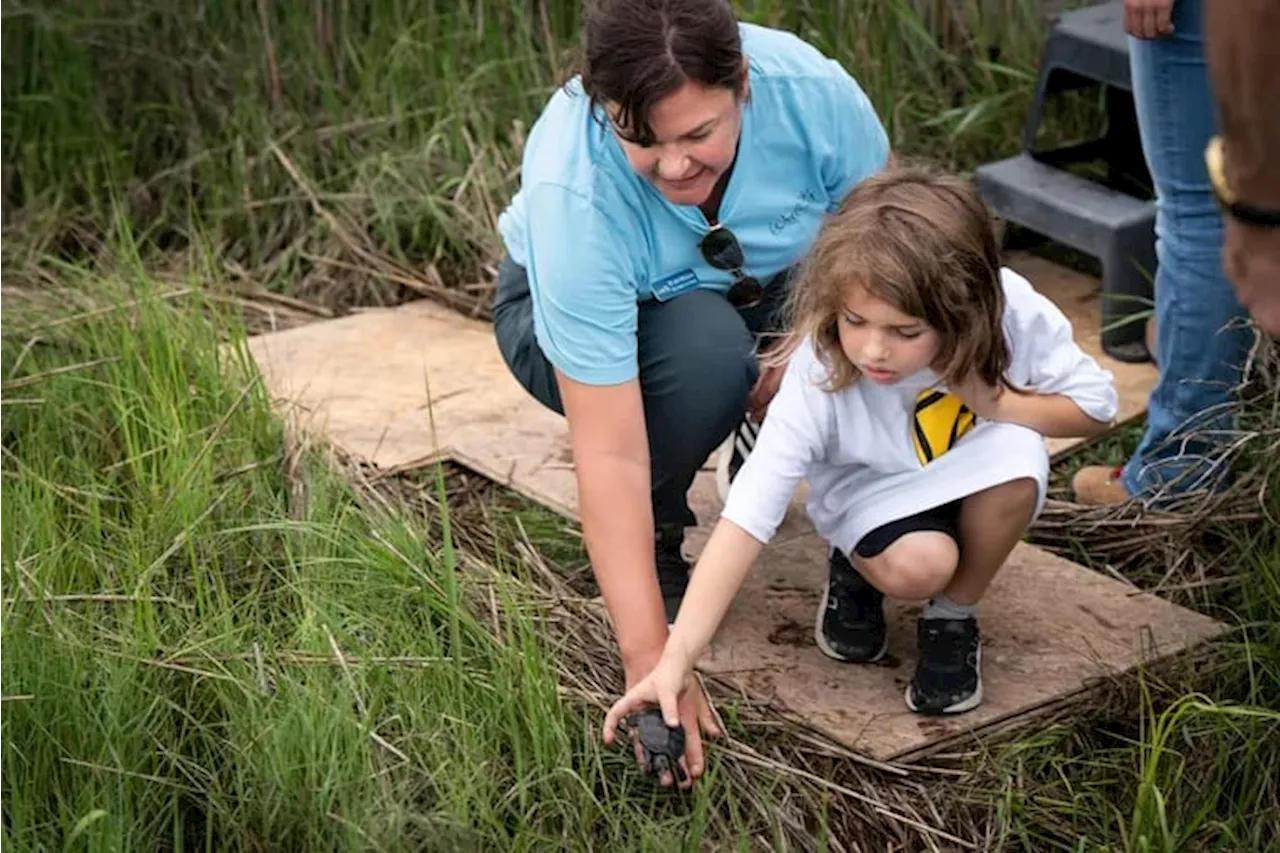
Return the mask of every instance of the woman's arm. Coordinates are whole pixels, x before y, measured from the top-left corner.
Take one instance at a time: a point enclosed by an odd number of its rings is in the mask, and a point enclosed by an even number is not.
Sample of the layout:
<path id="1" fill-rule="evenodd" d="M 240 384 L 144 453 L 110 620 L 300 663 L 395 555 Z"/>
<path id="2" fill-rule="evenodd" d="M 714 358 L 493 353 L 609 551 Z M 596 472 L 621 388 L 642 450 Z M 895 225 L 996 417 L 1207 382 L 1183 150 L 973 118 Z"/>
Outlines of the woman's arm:
<path id="1" fill-rule="evenodd" d="M 655 537 L 652 510 L 648 440 L 638 378 L 618 385 L 592 386 L 556 374 L 569 427 L 578 486 L 582 525 L 590 561 L 613 625 L 628 687 L 642 682 L 660 662 L 668 634 L 666 616 L 655 570 Z M 704 771 L 702 737 L 721 734 L 712 709 L 702 692 L 694 690 L 673 700 L 672 714 L 685 725 L 687 750 L 682 760 L 686 775 L 685 788 Z M 668 773 L 662 784 L 673 782 Z"/>
<path id="2" fill-rule="evenodd" d="M 613 386 L 593 386 L 578 382 L 556 372 L 569 429 L 576 472 L 584 538 L 596 578 L 612 620 L 628 681 L 646 673 L 660 657 L 667 635 L 665 611 L 656 576 L 648 442 L 639 379 Z"/>

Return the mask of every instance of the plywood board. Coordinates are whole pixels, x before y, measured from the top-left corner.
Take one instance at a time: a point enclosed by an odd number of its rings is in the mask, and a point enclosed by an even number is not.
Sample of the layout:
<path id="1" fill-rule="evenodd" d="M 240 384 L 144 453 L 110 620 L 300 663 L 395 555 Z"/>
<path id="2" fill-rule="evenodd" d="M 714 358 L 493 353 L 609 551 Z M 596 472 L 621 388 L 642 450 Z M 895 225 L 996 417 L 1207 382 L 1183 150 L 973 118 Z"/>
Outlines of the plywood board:
<path id="1" fill-rule="evenodd" d="M 869 666 L 832 661 L 820 652 L 813 640 L 818 606 L 827 571 L 825 545 L 812 535 L 765 548 L 700 666 L 703 671 L 730 677 L 750 697 L 775 701 L 853 749 L 881 760 L 912 759 L 946 744 L 957 736 L 974 733 L 1084 691 L 1093 680 L 1128 670 L 1144 659 L 1163 656 L 1215 635 L 1222 627 L 1208 618 L 1132 588 L 1029 545 L 1019 544 L 982 602 L 984 703 L 967 714 L 944 718 L 923 717 L 908 710 L 902 697 L 916 662 L 916 626 L 921 603 L 886 601 L 890 649 L 883 660 Z"/>
<path id="2" fill-rule="evenodd" d="M 1083 349 L 1114 375 L 1119 399 L 1118 421 L 1125 421 L 1145 411 L 1148 398 L 1158 376 L 1156 367 L 1152 363 L 1132 364 L 1119 361 L 1103 353 L 1099 335 L 1101 324 L 1100 285 L 1097 279 L 1028 253 L 1010 253 L 1006 261 L 1009 267 L 1027 278 L 1037 290 L 1053 301 L 1071 321 L 1076 340 Z M 1080 443 L 1080 439 L 1047 439 L 1050 452 L 1057 455 Z"/>
<path id="3" fill-rule="evenodd" d="M 318 431 L 348 452 L 387 468 L 446 455 L 454 441 L 461 435 L 491 435 L 516 423 L 537 435 L 555 429 L 562 419 L 531 401 L 506 370 L 488 324 L 467 319 L 423 300 L 393 309 L 382 309 L 250 339 L 249 346 L 274 397 L 287 409 L 298 426 Z"/>

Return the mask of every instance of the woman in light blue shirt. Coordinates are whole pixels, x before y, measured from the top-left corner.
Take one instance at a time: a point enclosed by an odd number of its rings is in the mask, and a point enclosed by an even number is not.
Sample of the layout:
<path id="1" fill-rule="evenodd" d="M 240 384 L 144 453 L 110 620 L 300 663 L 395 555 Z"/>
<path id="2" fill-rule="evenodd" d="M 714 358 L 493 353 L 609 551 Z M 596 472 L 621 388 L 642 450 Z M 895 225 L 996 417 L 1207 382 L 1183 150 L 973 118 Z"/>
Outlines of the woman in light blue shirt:
<path id="1" fill-rule="evenodd" d="M 859 181 L 884 167 L 891 155 L 885 130 L 861 88 L 841 66 L 792 34 L 738 22 L 727 0 L 596 0 L 587 11 L 584 72 L 554 94 L 531 131 L 523 157 L 521 188 L 499 220 L 505 248 L 495 299 L 494 322 L 498 344 L 513 374 L 535 398 L 566 417 L 570 428 L 583 529 L 594 572 L 614 624 L 629 685 L 655 665 L 687 583 L 688 565 L 681 552 L 684 527 L 697 524 L 685 497 L 698 469 L 721 444 L 721 490 L 744 459 L 782 371 L 758 367 L 759 342 L 781 329 L 790 270 L 806 253 L 823 219 Z M 693 778 L 703 770 L 697 717 L 707 729 L 711 716 L 699 697 L 689 696 L 681 708 L 688 736 L 687 765 Z"/>

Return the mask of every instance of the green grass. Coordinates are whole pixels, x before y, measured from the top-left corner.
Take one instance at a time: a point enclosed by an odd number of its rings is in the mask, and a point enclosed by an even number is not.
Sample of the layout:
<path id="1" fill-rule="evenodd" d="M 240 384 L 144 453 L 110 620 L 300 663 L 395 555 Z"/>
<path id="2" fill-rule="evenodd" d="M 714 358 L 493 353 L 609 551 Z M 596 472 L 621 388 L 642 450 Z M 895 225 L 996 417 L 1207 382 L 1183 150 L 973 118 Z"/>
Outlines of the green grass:
<path id="1" fill-rule="evenodd" d="M 165 254 L 192 248 L 193 231 L 211 239 L 218 265 L 264 286 L 342 306 L 403 298 L 405 276 L 460 292 L 479 311 L 487 309 L 484 290 L 461 289 L 485 280 L 500 251 L 495 220 L 518 184 L 519 148 L 542 103 L 575 65 L 579 0 L 481 0 L 465 4 L 388 0 L 359 4 L 216 0 L 191 8 L 152 0 L 107 0 L 92 14 L 72 0 L 38 3 L 7 2 L 3 38 L 4 195 L 9 227 L 23 238 L 4 250 L 11 276 L 43 263 L 46 256 L 92 257 L 120 202 L 145 249 Z M 969 0 L 948 26 L 932 16 L 933 4 L 850 0 L 803 4 L 757 0 L 738 4 L 745 19 L 795 30 L 842 62 L 862 83 L 890 131 L 895 150 L 965 168 L 1013 151 L 1031 93 L 1046 21 L 1039 0 Z M 1049 136 L 1072 136 L 1098 129 L 1079 105 L 1049 115 Z M 391 275 L 371 269 L 367 252 L 396 265 Z"/>
<path id="2" fill-rule="evenodd" d="M 520 605 L 520 584 L 494 587 L 508 617 L 497 635 L 466 606 L 482 580 L 462 574 L 449 538 L 438 535 L 442 519 L 395 518 L 373 512 L 314 454 L 292 458 L 259 384 L 233 381 L 242 360 L 236 349 L 219 349 L 218 331 L 197 312 L 146 300 L 144 282 L 79 283 L 145 298 L 135 311 L 85 323 L 63 340 L 20 357 L 22 340 L 6 337 L 2 358 L 6 378 L 39 377 L 60 366 L 115 359 L 30 383 L 26 394 L 42 402 L 5 408 L 3 502 L 4 842 L 8 849 L 355 849 L 581 849 L 607 842 L 669 850 L 687 828 L 662 814 L 618 752 L 604 752 L 594 737 L 598 720 L 557 696 L 554 666 Z"/>
<path id="3" fill-rule="evenodd" d="M 510 534 L 518 524 L 544 557 L 580 569 L 581 544 L 556 517 L 508 494 L 485 502 L 496 518 L 480 531 L 492 547 L 463 551 L 476 520 L 453 521 L 445 471 L 419 471 L 409 486 L 430 500 L 389 505 L 352 486 L 321 452 L 292 445 L 242 351 L 238 320 L 192 294 L 188 301 L 158 298 L 169 290 L 146 278 L 122 243 L 114 275 L 63 266 L 65 284 L 99 305 L 123 305 L 30 336 L 18 322 L 25 312 L 6 311 L 0 366 L 4 381 L 0 645 L 3 692 L 3 842 L 7 849 L 385 849 L 662 850 L 821 838 L 825 801 L 811 786 L 774 770 L 726 768 L 713 758 L 708 783 L 690 796 L 673 797 L 636 772 L 627 750 L 601 745 L 599 705 L 562 692 L 564 670 L 583 656 L 609 654 L 581 635 L 570 649 L 547 632 L 545 597 L 529 579 Z M 622 687 L 615 666 L 612 680 L 591 684 L 612 696 Z M 745 734 L 726 707 L 735 736 Z"/>

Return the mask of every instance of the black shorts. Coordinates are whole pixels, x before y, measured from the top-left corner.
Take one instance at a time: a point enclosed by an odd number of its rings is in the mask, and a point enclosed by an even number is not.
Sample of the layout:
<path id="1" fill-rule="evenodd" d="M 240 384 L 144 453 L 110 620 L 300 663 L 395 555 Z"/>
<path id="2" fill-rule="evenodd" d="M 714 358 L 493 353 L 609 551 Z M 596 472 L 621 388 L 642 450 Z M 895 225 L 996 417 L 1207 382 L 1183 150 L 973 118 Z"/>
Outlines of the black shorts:
<path id="1" fill-rule="evenodd" d="M 872 558 L 880 554 L 901 537 L 909 533 L 921 531 L 936 531 L 948 535 L 960 545 L 959 520 L 961 500 L 956 500 L 886 524 L 872 530 L 861 539 L 854 548 L 855 553 L 862 558 Z"/>

